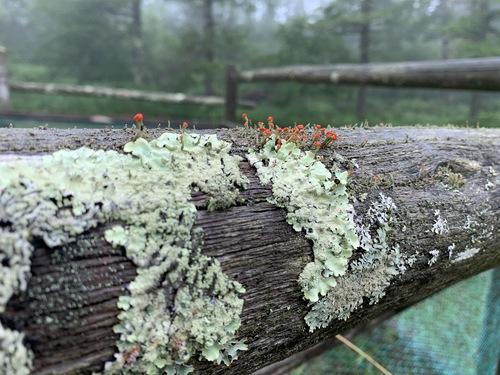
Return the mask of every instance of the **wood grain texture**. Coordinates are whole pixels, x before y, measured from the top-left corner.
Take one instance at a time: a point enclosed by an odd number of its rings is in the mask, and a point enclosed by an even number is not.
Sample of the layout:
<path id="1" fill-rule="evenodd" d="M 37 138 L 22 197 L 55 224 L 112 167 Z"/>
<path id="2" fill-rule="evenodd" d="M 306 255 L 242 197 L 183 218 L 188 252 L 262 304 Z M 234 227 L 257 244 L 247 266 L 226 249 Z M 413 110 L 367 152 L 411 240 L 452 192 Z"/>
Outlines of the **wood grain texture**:
<path id="1" fill-rule="evenodd" d="M 304 320 L 308 307 L 297 284 L 297 278 L 305 264 L 312 259 L 311 243 L 285 223 L 286 212 L 266 202 L 272 190 L 260 184 L 253 168 L 243 161 L 240 168 L 250 181 L 247 189 L 241 192 L 243 203 L 224 211 L 208 212 L 202 208 L 203 194 L 193 194 L 192 202 L 199 207 L 196 226 L 203 228 L 203 253 L 219 259 L 226 274 L 243 284 L 247 291 L 243 296 L 245 300 L 239 337 L 244 337 L 249 347 L 231 366 L 217 366 L 205 361 L 193 361 L 198 374 L 248 374 L 383 315 L 399 311 L 454 283 L 500 264 L 500 189 L 498 185 L 486 190 L 490 165 L 500 174 L 500 130 L 429 128 L 338 129 L 339 139 L 335 149 L 321 151 L 320 156 L 328 167 L 335 160 L 346 168 L 353 158 L 359 166 L 351 181 L 352 194 L 359 199 L 353 203 L 357 214 L 362 216 L 380 192 L 393 198 L 398 208 L 398 221 L 406 225 L 406 232 L 390 232 L 390 241 L 398 243 L 405 254 L 419 254 L 412 268 L 393 282 L 380 302 L 374 305 L 365 304 L 346 321 L 333 321 L 329 327 L 310 333 Z M 112 359 L 118 337 L 111 329 L 117 322 L 117 298 L 126 292 L 126 285 L 135 277 L 135 268 L 120 249 L 113 249 L 102 237 L 109 223 L 81 235 L 76 243 L 49 251 L 43 243 L 35 243 L 31 281 L 27 292 L 12 298 L 5 313 L 0 316 L 3 325 L 27 332 L 27 343 L 35 353 L 35 374 L 87 374 L 101 369 L 104 362 Z M 0 163 L 7 163 L 19 158 L 34 157 L 62 148 L 88 147 L 120 150 L 132 135 L 127 131 L 83 130 L 0 129 Z M 481 252 L 462 262 L 451 263 L 445 253 L 450 244 L 469 245 L 474 237 L 480 242 Z M 444 165 L 465 177 L 465 184 L 458 189 L 446 189 L 441 180 L 427 178 Z M 244 155 L 250 142 L 242 130 L 219 130 L 218 136 L 233 143 L 233 153 Z M 448 220 L 449 232 L 438 236 L 430 230 L 436 208 Z M 470 229 L 463 229 L 467 216 L 476 217 L 480 214 L 481 222 Z M 430 249 L 440 249 L 442 254 L 431 268 L 428 263 Z M 49 296 L 59 303 L 40 311 L 40 301 Z M 429 171 L 422 176 L 422 162 Z M 151 137 L 159 135 L 157 130 L 149 132 Z M 340 163 L 338 153 L 347 160 Z M 374 176 L 379 176 L 379 182 L 374 183 Z M 359 198 L 366 193 L 364 201 Z"/>

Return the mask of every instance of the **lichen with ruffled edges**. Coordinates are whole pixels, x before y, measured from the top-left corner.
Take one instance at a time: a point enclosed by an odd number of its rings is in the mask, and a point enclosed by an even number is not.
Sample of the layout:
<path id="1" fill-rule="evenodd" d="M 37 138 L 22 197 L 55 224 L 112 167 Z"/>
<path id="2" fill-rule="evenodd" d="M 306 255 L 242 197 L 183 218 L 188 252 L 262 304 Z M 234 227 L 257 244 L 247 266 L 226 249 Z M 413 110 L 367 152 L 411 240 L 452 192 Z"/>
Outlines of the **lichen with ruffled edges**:
<path id="1" fill-rule="evenodd" d="M 10 218 L 2 226 L 0 249 L 4 277 L 0 281 L 0 305 L 2 309 L 12 294 L 25 290 L 30 276 L 30 258 L 33 248 L 30 241 L 34 238 L 42 239 L 50 249 L 77 241 L 77 236 L 99 225 L 112 223 L 103 236 L 112 246 L 121 246 L 137 267 L 137 275 L 129 287 L 130 293 L 119 298 L 120 324 L 114 328 L 120 335 L 116 360 L 105 367 L 108 373 L 174 374 L 192 371 L 187 362 L 197 354 L 211 361 L 228 363 L 237 358 L 237 351 L 246 349 L 245 344 L 235 338 L 239 327 L 243 301 L 239 296 L 244 290 L 242 286 L 225 275 L 218 261 L 202 255 L 199 230 L 194 229 L 196 207 L 189 201 L 192 188 L 207 193 L 207 209 L 223 209 L 235 204 L 239 198 L 239 188 L 246 184 L 246 178 L 238 171 L 240 158 L 229 155 L 230 145 L 213 135 L 184 135 L 182 141 L 177 134 L 165 134 L 150 143 L 141 138 L 124 146 L 128 154 L 84 148 L 72 151 L 60 151 L 46 157 L 39 163 L 18 162 L 0 165 L 0 217 Z"/>

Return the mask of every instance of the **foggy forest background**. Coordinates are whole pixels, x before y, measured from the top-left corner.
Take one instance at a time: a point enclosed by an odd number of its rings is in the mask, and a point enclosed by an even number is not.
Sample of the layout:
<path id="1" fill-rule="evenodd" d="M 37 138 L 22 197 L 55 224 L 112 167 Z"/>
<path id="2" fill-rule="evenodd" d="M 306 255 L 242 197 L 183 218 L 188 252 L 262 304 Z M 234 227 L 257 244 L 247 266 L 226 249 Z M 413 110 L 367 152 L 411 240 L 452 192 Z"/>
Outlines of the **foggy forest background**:
<path id="1" fill-rule="evenodd" d="M 0 42 L 7 50 L 9 80 L 82 84 L 204 95 L 224 95 L 224 73 L 227 63 L 236 63 L 242 70 L 298 64 L 321 64 L 408 61 L 500 56 L 500 0 L 318 0 L 314 1 L 298 0 L 182 0 L 0 0 Z M 418 89 L 363 88 L 322 84 L 276 83 L 261 82 L 239 86 L 241 98 L 256 101 L 258 106 L 248 112 L 251 117 L 261 121 L 271 114 L 278 123 L 318 123 L 338 126 L 366 121 L 370 123 L 460 125 L 497 127 L 500 123 L 500 94 Z M 171 105 L 130 101 L 12 93 L 11 106 L 16 111 L 75 114 L 132 115 L 139 111 L 148 116 L 188 120 L 199 119 L 216 122 L 224 118 L 223 109 L 189 105 Z"/>

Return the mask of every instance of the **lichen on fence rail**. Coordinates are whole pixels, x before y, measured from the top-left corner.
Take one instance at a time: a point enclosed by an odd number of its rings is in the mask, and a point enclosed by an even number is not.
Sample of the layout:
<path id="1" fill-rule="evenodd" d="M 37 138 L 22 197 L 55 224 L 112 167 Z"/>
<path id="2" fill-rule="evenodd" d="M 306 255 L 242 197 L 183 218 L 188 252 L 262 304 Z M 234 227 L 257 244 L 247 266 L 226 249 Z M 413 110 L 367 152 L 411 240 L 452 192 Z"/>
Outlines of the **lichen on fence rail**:
<path id="1" fill-rule="evenodd" d="M 230 145 L 213 135 L 166 134 L 149 143 L 141 138 L 124 146 L 128 154 L 84 148 L 71 151 L 60 151 L 45 157 L 38 163 L 17 162 L 0 165 L 0 211 L 2 219 L 0 249 L 2 277 L 0 281 L 1 311 L 12 295 L 26 289 L 30 274 L 31 239 L 40 238 L 50 249 L 74 242 L 79 234 L 106 223 L 112 227 L 103 233 L 110 245 L 123 247 L 127 256 L 137 266 L 137 276 L 129 286 L 129 292 L 118 300 L 120 324 L 113 329 L 121 335 L 115 360 L 104 368 L 108 372 L 156 374 L 159 370 L 188 372 L 193 369 L 187 363 L 196 353 L 211 361 L 228 363 L 237 358 L 237 351 L 246 349 L 245 344 L 236 338 L 243 302 L 239 296 L 245 289 L 224 274 L 218 261 L 200 254 L 200 234 L 193 230 L 196 208 L 189 200 L 191 188 L 208 194 L 206 205 L 208 209 L 225 209 L 239 200 L 238 190 L 246 184 L 246 179 L 239 171 L 239 157 L 229 155 Z M 6 340 L 1 336 L 2 357 L 12 366 L 23 352 L 23 366 L 28 374 L 33 354 L 27 349 L 4 348 Z M 15 347 L 22 345 L 22 334 L 1 329 L 7 332 Z"/>

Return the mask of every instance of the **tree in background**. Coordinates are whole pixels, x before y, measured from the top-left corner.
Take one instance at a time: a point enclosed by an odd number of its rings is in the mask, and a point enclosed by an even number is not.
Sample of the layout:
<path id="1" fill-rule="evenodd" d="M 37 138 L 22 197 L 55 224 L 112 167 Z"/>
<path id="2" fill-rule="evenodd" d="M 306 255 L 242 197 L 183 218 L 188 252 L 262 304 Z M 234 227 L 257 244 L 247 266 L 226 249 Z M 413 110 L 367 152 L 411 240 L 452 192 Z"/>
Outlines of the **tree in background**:
<path id="1" fill-rule="evenodd" d="M 40 23 L 39 53 L 49 67 L 53 79 L 68 79 L 77 83 L 94 82 L 127 82 L 131 74 L 130 57 L 129 28 L 130 21 L 126 12 L 130 9 L 130 0 L 125 1 L 119 0 L 88 0 L 84 1 L 74 0 L 47 0 L 42 2 L 34 2 L 34 9 L 37 15 L 36 23 Z"/>
<path id="2" fill-rule="evenodd" d="M 131 36 L 133 48 L 132 49 L 132 69 L 135 85 L 142 85 L 144 81 L 145 66 L 144 61 L 144 45 L 142 21 L 142 0 L 132 0 L 131 8 L 132 17 L 131 28 Z"/>
<path id="3" fill-rule="evenodd" d="M 429 50 L 422 47 L 423 41 L 418 39 L 418 35 L 423 35 L 417 30 L 425 25 L 425 12 L 428 8 L 430 1 L 426 0 L 421 1 L 409 0 L 379 0 L 375 2 L 371 0 L 358 0 L 349 2 L 332 1 L 329 5 L 324 8 L 324 22 L 331 22 L 335 27 L 335 32 L 343 37 L 353 54 L 358 56 L 357 62 L 366 63 L 373 61 L 391 61 L 421 59 L 429 59 Z M 367 89 L 364 85 L 357 90 L 356 109 L 357 116 L 364 119 L 367 109 Z M 411 52 L 419 51 L 414 58 L 408 58 Z"/>
<path id="4" fill-rule="evenodd" d="M 372 0 L 361 0 L 361 12 L 360 35 L 360 41 L 359 45 L 360 53 L 360 63 L 368 63 L 370 60 L 370 32 Z M 357 115 L 363 117 L 365 116 L 366 104 L 366 99 L 367 89 L 365 85 L 359 87 L 358 92 L 356 111 Z"/>
<path id="5" fill-rule="evenodd" d="M 290 1 L 278 0 L 47 0 L 0 0 L 0 42 L 7 46 L 10 76 L 12 80 L 110 85 L 195 94 L 223 94 L 223 71 L 228 62 L 237 63 L 242 69 L 297 64 L 323 64 L 365 62 L 382 62 L 499 55 L 498 24 L 499 0 L 354 0 L 349 2 L 338 0 Z M 464 111 L 466 101 L 464 93 L 455 93 L 453 107 L 436 106 L 436 99 L 443 97 L 439 92 L 427 90 L 362 89 L 329 85 L 259 83 L 255 85 L 242 85 L 241 97 L 261 101 L 257 111 L 298 121 L 316 121 L 339 124 L 367 120 L 399 123 L 420 121 L 424 122 L 463 121 L 467 116 Z M 217 112 L 193 106 L 189 111 L 177 106 L 169 108 L 169 112 L 195 117 L 217 116 Z M 491 110 L 491 100 L 484 94 L 483 108 Z M 115 101 L 113 111 L 120 112 L 119 104 Z M 323 7 L 311 12 L 312 4 Z M 159 105 L 157 111 L 163 114 L 163 109 Z"/>
<path id="6" fill-rule="evenodd" d="M 500 31 L 498 27 L 500 12 L 500 2 L 496 0 L 467 0 L 464 4 L 469 12 L 461 16 L 453 25 L 454 36 L 458 41 L 457 57 L 482 57 L 500 55 Z M 479 93 L 471 93 L 469 107 L 469 120 L 477 122 L 479 119 L 481 109 L 482 95 Z"/>
<path id="7" fill-rule="evenodd" d="M 17 1 L 5 0 L 0 0 L 0 45 L 5 46 L 7 50 L 9 65 L 14 68 L 9 69 L 9 75 L 15 78 L 19 77 L 24 80 L 35 80 L 38 78 L 48 79 L 46 72 L 47 70 L 45 65 L 40 59 L 38 53 L 39 49 L 41 24 L 40 22 L 34 22 L 34 5 L 32 0 L 21 0 Z M 26 66 L 32 65 L 31 69 Z"/>
<path id="8" fill-rule="evenodd" d="M 451 10 L 449 6 L 448 0 L 440 0 L 437 7 L 438 17 L 438 25 L 440 25 L 439 35 L 441 36 L 441 57 L 444 61 L 450 59 L 451 54 L 450 47 L 451 43 L 451 39 L 449 33 L 446 28 L 449 26 L 451 17 Z M 445 93 L 444 98 L 448 106 L 452 104 L 453 98 L 451 93 Z"/>
<path id="9" fill-rule="evenodd" d="M 327 20 L 320 15 L 312 16 L 305 16 L 301 14 L 290 18 L 285 22 L 278 25 L 276 32 L 275 49 L 267 51 L 267 56 L 256 62 L 254 67 L 277 66 L 303 64 L 321 65 L 348 62 L 353 62 L 352 54 L 343 36 L 336 31 L 337 25 Z M 333 123 L 339 99 L 350 94 L 348 90 L 327 84 L 321 85 L 307 85 L 291 83 L 260 86 L 267 91 L 261 94 L 266 100 L 278 109 L 274 114 L 276 118 L 285 117 L 287 112 L 291 114 L 295 121 L 311 121 L 307 118 L 312 114 L 326 113 L 330 119 L 325 121 Z"/>
<path id="10" fill-rule="evenodd" d="M 185 72 L 181 74 L 183 91 L 201 87 L 204 94 L 213 95 L 220 92 L 223 87 L 221 83 L 225 66 L 228 60 L 237 60 L 244 49 L 247 32 L 242 26 L 250 16 L 253 8 L 253 2 L 248 0 L 191 0 L 183 1 L 173 0 L 168 2 L 170 11 L 175 10 L 181 21 L 180 25 L 176 29 L 175 35 L 178 40 L 171 52 L 182 61 L 182 67 Z"/>
<path id="11" fill-rule="evenodd" d="M 202 0 L 203 14 L 203 40 L 202 45 L 203 57 L 207 66 L 204 79 L 205 95 L 215 95 L 214 80 L 214 73 L 212 68 L 215 62 L 215 35 L 214 4 L 214 0 Z"/>

